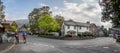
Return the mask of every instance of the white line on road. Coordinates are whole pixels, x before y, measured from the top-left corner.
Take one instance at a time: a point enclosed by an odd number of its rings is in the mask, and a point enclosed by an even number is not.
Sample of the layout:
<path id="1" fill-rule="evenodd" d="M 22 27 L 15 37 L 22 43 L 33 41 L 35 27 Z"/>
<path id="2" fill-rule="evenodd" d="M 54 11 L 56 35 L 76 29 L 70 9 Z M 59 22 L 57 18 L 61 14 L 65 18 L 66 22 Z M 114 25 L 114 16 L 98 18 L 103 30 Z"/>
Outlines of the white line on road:
<path id="1" fill-rule="evenodd" d="M 40 45 L 48 47 L 54 48 L 56 47 L 52 45 L 48 45 L 39 43 L 33 43 L 33 45 L 38 45 L 39 46 Z"/>

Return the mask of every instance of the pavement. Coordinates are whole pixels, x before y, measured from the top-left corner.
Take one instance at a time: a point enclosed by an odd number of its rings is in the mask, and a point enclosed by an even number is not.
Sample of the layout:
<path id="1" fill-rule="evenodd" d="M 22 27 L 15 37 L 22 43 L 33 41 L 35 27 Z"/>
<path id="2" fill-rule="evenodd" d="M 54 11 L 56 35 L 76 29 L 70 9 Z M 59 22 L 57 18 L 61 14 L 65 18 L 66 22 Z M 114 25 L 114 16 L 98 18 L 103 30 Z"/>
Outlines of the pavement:
<path id="1" fill-rule="evenodd" d="M 0 53 L 4 53 L 8 51 L 14 46 L 15 46 L 13 37 L 9 37 L 11 38 L 8 38 L 8 42 L 7 40 L 2 43 L 0 43 Z"/>
<path id="2" fill-rule="evenodd" d="M 1 43 L 0 46 L 0 51 L 3 51 L 4 50 L 13 44 L 14 43 Z"/>
<path id="3" fill-rule="evenodd" d="M 21 39 L 20 43 L 21 41 L 21 43 L 16 45 L 15 47 L 11 48 L 12 49 L 5 53 L 120 53 L 120 44 L 118 43 L 116 43 L 115 39 L 108 37 L 101 37 L 93 39 L 87 40 L 59 40 L 53 39 L 43 38 L 35 36 L 28 36 L 28 42 L 25 44 L 22 43 L 22 39 Z"/>

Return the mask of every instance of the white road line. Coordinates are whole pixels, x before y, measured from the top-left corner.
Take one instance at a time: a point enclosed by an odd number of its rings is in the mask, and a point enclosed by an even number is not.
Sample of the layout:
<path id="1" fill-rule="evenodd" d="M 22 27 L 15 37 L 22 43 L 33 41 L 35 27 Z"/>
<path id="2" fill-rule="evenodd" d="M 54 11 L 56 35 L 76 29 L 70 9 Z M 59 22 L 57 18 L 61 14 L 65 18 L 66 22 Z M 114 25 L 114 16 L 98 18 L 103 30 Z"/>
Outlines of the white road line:
<path id="1" fill-rule="evenodd" d="M 38 43 L 33 43 L 33 45 L 40 45 L 48 47 L 55 48 L 55 46 L 51 45 L 42 44 Z M 30 43 L 29 42 L 29 44 L 30 44 Z"/>

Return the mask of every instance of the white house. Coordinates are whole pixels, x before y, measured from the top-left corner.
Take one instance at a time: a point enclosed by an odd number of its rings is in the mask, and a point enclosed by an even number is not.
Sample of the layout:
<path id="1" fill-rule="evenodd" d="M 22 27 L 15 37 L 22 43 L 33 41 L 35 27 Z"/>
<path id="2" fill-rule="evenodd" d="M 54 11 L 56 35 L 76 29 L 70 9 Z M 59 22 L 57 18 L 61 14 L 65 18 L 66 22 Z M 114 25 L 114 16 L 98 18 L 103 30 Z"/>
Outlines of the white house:
<path id="1" fill-rule="evenodd" d="M 71 34 L 75 36 L 79 35 L 78 34 L 78 33 L 89 32 L 90 32 L 89 27 L 90 29 L 90 22 L 85 23 L 77 22 L 70 20 L 69 21 L 65 21 L 63 22 L 61 30 L 62 34 L 62 35 Z"/>

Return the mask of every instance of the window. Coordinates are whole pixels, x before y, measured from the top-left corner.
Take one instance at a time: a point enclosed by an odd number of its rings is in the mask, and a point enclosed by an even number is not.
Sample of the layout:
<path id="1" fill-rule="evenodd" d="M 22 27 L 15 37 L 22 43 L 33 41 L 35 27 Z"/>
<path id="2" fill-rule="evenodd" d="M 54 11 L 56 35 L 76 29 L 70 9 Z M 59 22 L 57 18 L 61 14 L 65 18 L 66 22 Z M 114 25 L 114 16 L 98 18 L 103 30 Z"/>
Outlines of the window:
<path id="1" fill-rule="evenodd" d="M 81 29 L 81 26 L 78 28 Z"/>
<path id="2" fill-rule="evenodd" d="M 68 29 L 70 29 L 70 26 L 68 26 Z"/>
<path id="3" fill-rule="evenodd" d="M 74 29 L 76 29 L 76 26 L 74 26 Z"/>
<path id="4" fill-rule="evenodd" d="M 90 27 L 87 27 L 87 31 L 88 29 Z"/>

